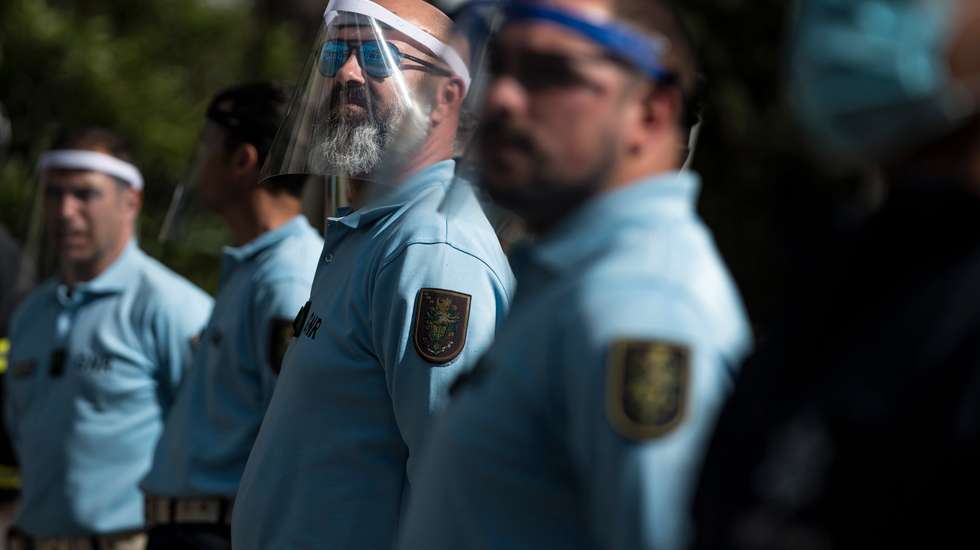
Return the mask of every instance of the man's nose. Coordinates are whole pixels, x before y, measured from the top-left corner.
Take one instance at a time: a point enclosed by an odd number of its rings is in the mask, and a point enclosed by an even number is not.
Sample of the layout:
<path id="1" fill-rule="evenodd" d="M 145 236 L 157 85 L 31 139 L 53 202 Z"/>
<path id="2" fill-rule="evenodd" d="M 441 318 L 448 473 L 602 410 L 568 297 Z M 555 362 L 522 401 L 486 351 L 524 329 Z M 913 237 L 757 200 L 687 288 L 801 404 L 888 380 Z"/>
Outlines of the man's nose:
<path id="1" fill-rule="evenodd" d="M 339 82 L 346 84 L 352 82 L 363 84 L 365 82 L 363 70 L 360 64 L 358 52 L 352 50 L 349 56 L 338 72 L 336 77 Z"/>
<path id="2" fill-rule="evenodd" d="M 78 215 L 82 206 L 82 202 L 71 193 L 63 193 L 59 198 L 59 214 L 62 219 L 67 219 L 72 217 Z"/>
<path id="3" fill-rule="evenodd" d="M 492 113 L 504 113 L 511 114 L 523 112 L 528 108 L 528 92 L 517 79 L 509 75 L 501 75 L 494 78 L 489 84 L 484 101 L 485 112 Z"/>

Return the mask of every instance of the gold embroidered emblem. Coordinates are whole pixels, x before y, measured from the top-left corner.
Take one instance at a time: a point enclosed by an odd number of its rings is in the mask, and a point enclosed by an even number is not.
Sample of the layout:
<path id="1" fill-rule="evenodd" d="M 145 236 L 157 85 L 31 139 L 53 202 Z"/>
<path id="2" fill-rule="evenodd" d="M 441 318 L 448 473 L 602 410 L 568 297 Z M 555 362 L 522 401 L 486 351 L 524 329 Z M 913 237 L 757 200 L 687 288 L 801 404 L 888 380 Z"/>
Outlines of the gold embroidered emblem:
<path id="1" fill-rule="evenodd" d="M 607 412 L 612 426 L 624 436 L 640 441 L 658 438 L 670 433 L 682 422 L 685 411 L 690 375 L 690 353 L 688 347 L 661 341 L 622 340 L 616 342 L 610 347 L 607 386 Z"/>
<path id="2" fill-rule="evenodd" d="M 429 363 L 442 364 L 450 362 L 460 354 L 465 345 L 471 299 L 467 294 L 440 289 L 425 288 L 420 290 L 416 304 L 415 324 L 413 338 L 416 350 Z"/>

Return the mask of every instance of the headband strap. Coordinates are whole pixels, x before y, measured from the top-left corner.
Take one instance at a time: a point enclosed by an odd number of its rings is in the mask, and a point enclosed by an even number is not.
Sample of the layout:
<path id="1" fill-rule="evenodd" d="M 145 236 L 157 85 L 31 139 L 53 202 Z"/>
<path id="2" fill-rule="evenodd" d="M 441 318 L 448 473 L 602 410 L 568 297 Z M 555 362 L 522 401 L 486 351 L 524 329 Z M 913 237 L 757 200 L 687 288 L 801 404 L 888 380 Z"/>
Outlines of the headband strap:
<path id="1" fill-rule="evenodd" d="M 144 182 L 140 171 L 132 164 L 107 154 L 85 150 L 53 150 L 45 153 L 41 156 L 38 165 L 39 170 L 43 172 L 50 169 L 75 170 L 84 170 L 100 172 L 124 181 L 136 190 L 143 190 Z"/>
<path id="2" fill-rule="evenodd" d="M 380 21 L 415 40 L 446 62 L 455 74 L 464 81 L 464 93 L 470 89 L 471 79 L 467 66 L 456 50 L 415 25 L 405 20 L 383 7 L 369 0 L 331 0 L 324 14 L 325 23 L 329 25 L 341 12 L 355 13 L 367 16 Z"/>
<path id="3" fill-rule="evenodd" d="M 650 77 L 659 82 L 669 82 L 675 77 L 660 64 L 661 57 L 670 47 L 669 41 L 664 36 L 651 36 L 635 31 L 624 25 L 613 22 L 598 23 L 585 19 L 565 10 L 518 0 L 512 0 L 505 5 L 506 14 L 511 21 L 532 20 L 545 21 L 560 25 L 581 34 L 631 63 Z"/>

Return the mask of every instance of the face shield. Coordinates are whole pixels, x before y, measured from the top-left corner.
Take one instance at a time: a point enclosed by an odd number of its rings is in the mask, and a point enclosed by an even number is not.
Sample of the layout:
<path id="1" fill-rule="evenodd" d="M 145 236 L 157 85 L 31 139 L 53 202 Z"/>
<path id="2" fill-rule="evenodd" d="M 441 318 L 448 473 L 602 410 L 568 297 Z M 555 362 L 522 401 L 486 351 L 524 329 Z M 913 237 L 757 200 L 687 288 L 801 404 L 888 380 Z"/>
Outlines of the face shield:
<path id="1" fill-rule="evenodd" d="M 284 116 L 289 96 L 287 87 L 277 82 L 264 81 L 241 84 L 221 90 L 211 100 L 205 115 L 205 123 L 198 137 L 196 152 L 184 178 L 177 185 L 160 234 L 161 242 L 176 241 L 179 237 L 220 232 L 223 228 L 218 215 L 240 207 L 243 192 L 253 186 Z M 269 191 L 283 191 L 299 197 L 305 189 L 298 187 Z M 207 239 L 193 239 L 192 241 L 208 248 Z"/>
<path id="2" fill-rule="evenodd" d="M 856 160 L 875 160 L 905 147 L 925 142 L 945 132 L 976 110 L 971 92 L 951 77 L 946 56 L 955 20 L 955 0 L 804 0 L 798 5 L 790 48 L 790 99 L 797 116 L 822 149 L 835 156 Z"/>
<path id="3" fill-rule="evenodd" d="M 205 208 L 200 196 L 200 174 L 205 154 L 202 135 L 199 139 L 197 149 L 183 177 L 176 184 L 157 239 L 162 243 L 173 243 L 177 242 L 193 233 L 194 220 L 201 219 L 204 215 Z"/>
<path id="4" fill-rule="evenodd" d="M 575 12 L 528 0 L 507 0 L 502 1 L 474 1 L 465 5 L 454 14 L 454 44 L 464 44 L 465 48 L 457 46 L 459 51 L 468 51 L 472 82 L 463 109 L 462 121 L 475 120 L 482 126 L 470 140 L 464 125 L 460 132 L 461 154 L 458 164 L 459 183 L 476 182 L 489 217 L 505 246 L 523 234 L 524 230 L 518 218 L 507 210 L 509 202 L 518 201 L 539 210 L 554 206 L 561 200 L 548 189 L 537 186 L 525 186 L 513 192 L 523 195 L 513 201 L 500 200 L 487 178 L 493 161 L 481 157 L 481 152 L 495 150 L 493 133 L 484 131 L 489 124 L 483 111 L 487 94 L 496 79 L 508 76 L 528 91 L 561 87 L 578 79 L 573 59 L 557 55 L 541 55 L 510 48 L 507 39 L 508 29 L 526 24 L 544 23 L 564 28 L 595 42 L 605 51 L 604 56 L 626 65 L 657 83 L 674 84 L 677 78 L 660 63 L 670 45 L 666 38 L 647 35 L 614 21 L 600 21 L 588 18 Z M 697 135 L 696 130 L 692 135 L 691 150 Z M 538 161 L 529 163 L 541 167 Z M 451 197 L 445 202 L 452 203 Z"/>
<path id="5" fill-rule="evenodd" d="M 285 121 L 280 128 L 262 172 L 262 178 L 315 178 L 326 184 L 328 198 L 335 206 L 343 204 L 344 187 L 352 179 L 388 183 L 382 180 L 394 177 L 409 164 L 427 139 L 438 77 L 458 76 L 468 88 L 470 79 L 466 64 L 455 50 L 436 37 L 448 34 L 448 28 L 431 28 L 409 13 L 398 14 L 371 0 L 332 0 L 328 6 L 309 61 L 299 81 Z"/>

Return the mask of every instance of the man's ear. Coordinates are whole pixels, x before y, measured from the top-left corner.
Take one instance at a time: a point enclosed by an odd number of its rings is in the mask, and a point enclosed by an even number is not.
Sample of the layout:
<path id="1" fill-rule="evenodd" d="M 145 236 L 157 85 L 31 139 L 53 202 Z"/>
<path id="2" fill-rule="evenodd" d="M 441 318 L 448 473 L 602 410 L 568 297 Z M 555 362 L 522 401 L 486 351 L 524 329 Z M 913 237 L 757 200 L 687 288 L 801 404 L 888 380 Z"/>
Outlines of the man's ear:
<path id="1" fill-rule="evenodd" d="M 231 165 L 236 175 L 245 175 L 252 171 L 257 172 L 262 168 L 259 162 L 259 153 L 256 147 L 249 143 L 244 143 L 237 146 L 233 153 Z"/>
<path id="2" fill-rule="evenodd" d="M 668 132 L 677 131 L 683 111 L 683 95 L 678 87 L 652 84 L 637 91 L 636 102 L 636 109 L 632 110 L 628 129 L 626 133 L 626 142 L 630 152 L 641 153 L 646 150 L 649 143 Z"/>
<path id="3" fill-rule="evenodd" d="M 461 109 L 465 93 L 465 84 L 462 78 L 456 75 L 452 75 L 441 82 L 436 90 L 434 105 L 430 117 L 430 121 L 433 126 L 437 126 L 451 117 L 457 116 Z"/>
<path id="4" fill-rule="evenodd" d="M 130 188 L 123 192 L 122 200 L 124 209 L 130 222 L 135 222 L 141 210 L 143 202 L 143 195 L 142 191 Z"/>

